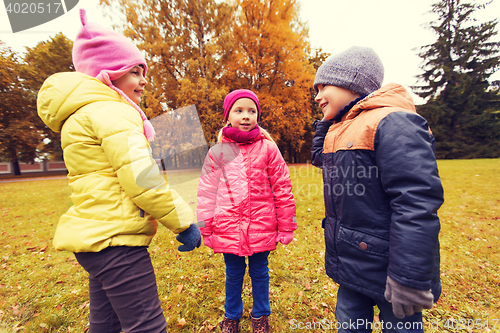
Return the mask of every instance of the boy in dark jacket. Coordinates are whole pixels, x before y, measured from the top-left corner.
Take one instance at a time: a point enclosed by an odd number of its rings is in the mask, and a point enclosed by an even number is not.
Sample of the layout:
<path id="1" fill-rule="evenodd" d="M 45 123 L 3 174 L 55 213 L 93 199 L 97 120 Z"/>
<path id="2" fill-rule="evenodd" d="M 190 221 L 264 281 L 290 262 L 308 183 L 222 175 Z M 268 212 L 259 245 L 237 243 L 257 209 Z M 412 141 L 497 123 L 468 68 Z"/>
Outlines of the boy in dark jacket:
<path id="1" fill-rule="evenodd" d="M 323 169 L 324 195 L 326 216 L 323 220 L 326 247 L 325 262 L 327 274 L 340 285 L 337 297 L 336 315 L 341 332 L 371 332 L 375 305 L 379 308 L 380 325 L 384 332 L 423 332 L 422 308 L 430 309 L 441 293 L 439 269 L 439 235 L 440 225 L 437 211 L 443 202 L 443 192 L 434 153 L 434 140 L 426 120 L 417 114 L 411 97 L 404 87 L 393 83 L 381 87 L 384 69 L 379 57 L 371 48 L 353 47 L 326 60 L 316 73 L 314 88 L 317 93 L 316 100 L 322 108 L 324 116 L 323 121 L 316 121 L 312 152 L 312 164 Z"/>

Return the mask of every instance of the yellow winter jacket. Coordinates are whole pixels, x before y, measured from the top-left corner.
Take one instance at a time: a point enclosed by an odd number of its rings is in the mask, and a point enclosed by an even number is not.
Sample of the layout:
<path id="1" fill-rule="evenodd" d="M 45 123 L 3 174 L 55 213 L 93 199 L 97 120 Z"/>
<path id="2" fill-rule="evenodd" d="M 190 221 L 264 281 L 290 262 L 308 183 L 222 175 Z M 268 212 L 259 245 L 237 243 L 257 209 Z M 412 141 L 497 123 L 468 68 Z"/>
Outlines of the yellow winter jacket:
<path id="1" fill-rule="evenodd" d="M 153 158 L 149 144 L 143 133 L 143 124 L 139 113 L 116 92 L 95 78 L 76 72 L 57 73 L 47 79 L 39 92 L 37 102 L 38 114 L 47 126 L 55 132 L 61 132 L 61 142 L 71 190 L 71 199 L 74 205 L 61 217 L 56 230 L 53 243 L 56 249 L 77 252 L 97 252 L 111 246 L 147 246 L 157 231 L 158 221 L 175 233 L 185 230 L 192 222 L 194 215 L 187 203 L 173 190 L 168 187 Z M 142 218 L 140 209 L 145 210 Z"/>

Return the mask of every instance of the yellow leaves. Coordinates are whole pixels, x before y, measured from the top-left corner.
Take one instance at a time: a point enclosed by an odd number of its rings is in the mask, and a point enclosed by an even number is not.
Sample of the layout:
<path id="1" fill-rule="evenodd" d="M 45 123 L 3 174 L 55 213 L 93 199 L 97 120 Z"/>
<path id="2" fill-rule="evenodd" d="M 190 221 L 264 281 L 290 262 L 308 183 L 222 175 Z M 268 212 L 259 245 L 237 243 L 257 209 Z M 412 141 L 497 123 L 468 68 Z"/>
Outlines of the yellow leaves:
<path id="1" fill-rule="evenodd" d="M 177 327 L 181 328 L 187 324 L 186 320 L 184 319 L 186 318 L 182 318 L 179 320 L 178 321 Z"/>
<path id="2" fill-rule="evenodd" d="M 12 330 L 15 332 L 17 332 L 23 329 L 24 329 L 24 325 L 23 327 L 20 322 L 18 323 L 17 324 L 13 326 Z"/>
<path id="3" fill-rule="evenodd" d="M 310 290 L 311 288 L 311 286 L 310 281 L 306 281 L 304 286 L 305 290 Z"/>
<path id="4" fill-rule="evenodd" d="M 12 313 L 14 316 L 18 316 L 20 313 L 20 311 L 19 306 L 15 305 L 17 306 L 13 306 L 12 309 Z"/>
<path id="5" fill-rule="evenodd" d="M 88 308 L 90 304 L 88 301 L 85 301 L 85 302 L 81 304 L 78 308 L 80 309 L 78 310 L 83 310 L 84 308 Z"/>
<path id="6" fill-rule="evenodd" d="M 213 331 L 216 326 L 211 324 L 209 324 L 211 323 L 207 320 L 203 322 L 202 325 L 199 330 L 201 332 L 203 332 L 203 328 L 204 330 L 205 328 L 209 331 Z"/>
<path id="7" fill-rule="evenodd" d="M 179 295 L 182 291 L 184 287 L 184 284 L 181 284 L 177 286 L 177 292 Z"/>
<path id="8" fill-rule="evenodd" d="M 304 299 L 304 292 L 302 291 L 300 291 L 297 293 L 298 297 L 298 302 L 302 302 Z"/>

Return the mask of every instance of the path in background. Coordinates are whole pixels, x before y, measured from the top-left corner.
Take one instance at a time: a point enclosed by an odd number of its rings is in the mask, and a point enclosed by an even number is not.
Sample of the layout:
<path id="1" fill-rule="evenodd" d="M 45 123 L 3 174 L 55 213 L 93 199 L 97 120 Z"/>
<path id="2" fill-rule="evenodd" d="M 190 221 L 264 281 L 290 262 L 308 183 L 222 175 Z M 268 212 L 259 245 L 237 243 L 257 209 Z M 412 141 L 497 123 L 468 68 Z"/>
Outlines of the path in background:
<path id="1" fill-rule="evenodd" d="M 0 183 L 7 183 L 16 182 L 29 181 L 42 180 L 59 179 L 63 179 L 67 178 L 67 174 L 61 175 L 60 173 L 56 175 L 33 175 L 13 176 L 9 176 L 4 178 L 0 177 Z M 189 172 L 201 172 L 201 168 L 188 168 L 186 169 L 176 169 L 163 171 L 163 173 Z"/>
<path id="2" fill-rule="evenodd" d="M 10 178 L 0 179 L 0 183 L 8 183 L 14 182 L 31 181 L 44 180 L 59 179 L 64 179 L 68 177 L 65 175 L 58 175 L 56 176 L 43 176 L 35 177 L 15 178 Z"/>

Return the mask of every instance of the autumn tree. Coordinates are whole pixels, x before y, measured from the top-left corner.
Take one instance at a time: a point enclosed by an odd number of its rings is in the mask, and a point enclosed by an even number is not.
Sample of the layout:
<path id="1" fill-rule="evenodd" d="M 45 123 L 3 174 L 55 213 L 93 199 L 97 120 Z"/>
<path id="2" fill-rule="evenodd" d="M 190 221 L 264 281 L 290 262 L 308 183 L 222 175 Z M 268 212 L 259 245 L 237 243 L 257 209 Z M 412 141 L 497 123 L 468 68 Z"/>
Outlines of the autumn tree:
<path id="1" fill-rule="evenodd" d="M 44 81 L 53 74 L 60 72 L 74 71 L 74 67 L 72 61 L 72 52 L 73 42 L 66 37 L 61 32 L 52 37 L 46 41 L 42 41 L 32 48 L 26 47 L 27 51 L 23 59 L 22 74 L 25 84 L 29 88 L 31 99 L 35 101 L 30 105 L 36 115 L 36 96 Z M 60 133 L 52 132 L 37 116 L 33 126 L 38 129 L 41 136 L 38 146 L 38 154 L 43 156 L 49 155 L 50 159 L 57 160 L 62 159 L 62 151 L 60 139 Z"/>
<path id="2" fill-rule="evenodd" d="M 48 129 L 37 115 L 36 100 L 38 91 L 45 80 L 49 76 L 57 72 L 73 70 L 71 55 L 72 42 L 63 35 L 59 34 L 49 40 L 41 42 L 33 48 L 28 48 L 25 56 L 20 56 L 4 44 L 0 44 L 1 77 L 0 86 L 0 153 L 3 158 L 13 163 L 14 173 L 20 175 L 19 162 L 33 162 L 36 158 L 50 153 L 59 159 L 62 155 L 60 144 L 60 137 Z M 43 143 L 44 139 L 51 139 L 49 144 Z"/>
<path id="3" fill-rule="evenodd" d="M 309 47 L 307 40 L 307 31 L 299 19 L 299 3 L 295 0 L 274 1 L 270 0 L 241 0 L 236 2 L 236 12 L 231 28 L 231 36 L 234 43 L 231 50 L 226 50 L 225 55 L 226 70 L 224 79 L 228 87 L 232 90 L 240 88 L 250 89 L 256 92 L 259 97 L 262 112 L 261 119 L 262 126 L 270 131 L 283 152 L 288 152 L 288 162 L 294 161 L 294 157 L 304 144 L 305 125 L 311 121 L 311 107 L 310 88 L 313 82 L 313 70 L 307 59 L 307 54 Z"/>
<path id="4" fill-rule="evenodd" d="M 249 0 L 228 3 L 214 0 L 147 0 L 136 3 L 125 0 L 101 0 L 102 4 L 112 7 L 117 4 L 125 17 L 123 33 L 134 40 L 145 53 L 148 61 L 148 91 L 142 105 L 150 119 L 192 104 L 196 107 L 204 132 L 207 143 L 215 142 L 217 132 L 223 125 L 223 98 L 233 89 L 246 88 L 254 90 L 260 97 L 262 109 L 262 125 L 271 131 L 281 148 L 288 151 L 290 161 L 304 144 L 305 124 L 311 121 L 310 87 L 313 81 L 313 70 L 307 59 L 308 50 L 307 33 L 297 14 L 299 9 L 297 0 L 288 0 L 280 2 Z M 172 150 L 181 147 L 179 128 L 171 128 L 179 135 L 171 136 L 173 141 L 166 143 Z"/>
<path id="5" fill-rule="evenodd" d="M 429 99 L 426 104 L 419 107 L 418 111 L 429 121 L 437 140 L 436 148 L 438 158 L 457 158 L 500 157 L 500 123 L 498 115 L 500 97 L 497 90 L 493 89 L 488 80 L 500 65 L 499 49 L 500 43 L 492 40 L 497 34 L 496 28 L 498 21 L 494 20 L 478 24 L 473 16 L 477 11 L 485 8 L 488 4 L 477 4 L 456 0 L 443 0 L 432 5 L 432 12 L 438 16 L 437 20 L 431 22 L 429 26 L 438 36 L 435 43 L 422 47 L 419 55 L 423 60 L 424 73 L 419 76 L 422 84 L 413 88 L 419 96 Z"/>
<path id="6" fill-rule="evenodd" d="M 315 74 L 319 68 L 326 60 L 331 54 L 323 51 L 321 47 L 316 49 L 313 49 L 309 56 L 308 55 L 308 60 L 309 64 L 313 67 Z M 312 117 L 315 121 L 316 119 L 321 120 L 323 116 L 322 110 L 318 103 L 315 102 L 316 92 L 311 83 L 310 90 L 310 102 L 312 106 L 311 111 L 312 109 Z"/>
<path id="7" fill-rule="evenodd" d="M 33 125 L 36 121 L 32 106 L 33 100 L 30 93 L 19 74 L 22 72 L 22 65 L 17 54 L 0 41 L 0 148 L 0 156 L 8 161 L 12 163 L 15 175 L 20 175 L 19 162 L 29 162 L 33 161 L 36 155 L 36 147 L 39 140 L 40 136 L 35 126 Z"/>
<path id="8" fill-rule="evenodd" d="M 227 48 L 222 44 L 230 42 L 227 31 L 232 14 L 231 5 L 213 0 L 145 0 L 137 3 L 124 0 L 101 0 L 101 3 L 111 6 L 118 4 L 126 19 L 124 34 L 134 40 L 141 49 L 145 51 L 149 69 L 147 74 L 149 83 L 143 105 L 148 116 L 152 118 L 177 109 L 191 105 L 196 106 L 207 142 L 215 142 L 216 132 L 222 125 L 222 112 L 223 99 L 229 89 L 220 82 L 224 72 L 223 53 Z M 170 143 L 171 148 L 179 147 L 179 136 L 175 136 Z"/>
<path id="9" fill-rule="evenodd" d="M 301 161 L 306 160 L 310 160 L 311 154 L 312 141 L 315 129 L 313 128 L 312 124 L 314 120 L 321 120 L 323 116 L 322 110 L 318 103 L 315 102 L 316 92 L 311 84 L 309 89 L 310 93 L 310 98 L 309 102 L 311 106 L 311 116 L 310 121 L 306 122 L 305 128 L 304 139 L 304 144 L 303 144 L 299 154 L 300 158 L 298 159 Z M 322 48 L 312 49 L 308 56 L 308 60 L 310 67 L 311 65 L 315 74 L 318 69 L 325 61 L 330 55 L 330 53 L 323 52 Z"/>

